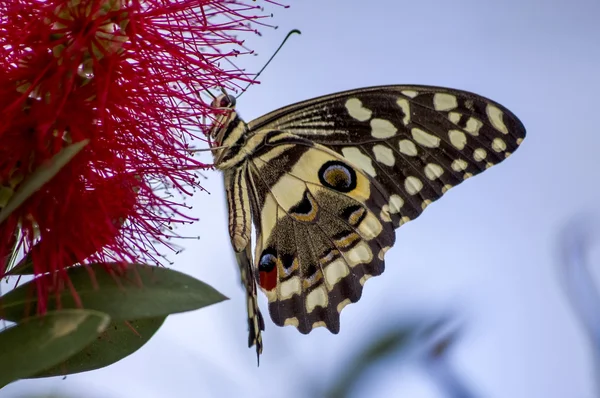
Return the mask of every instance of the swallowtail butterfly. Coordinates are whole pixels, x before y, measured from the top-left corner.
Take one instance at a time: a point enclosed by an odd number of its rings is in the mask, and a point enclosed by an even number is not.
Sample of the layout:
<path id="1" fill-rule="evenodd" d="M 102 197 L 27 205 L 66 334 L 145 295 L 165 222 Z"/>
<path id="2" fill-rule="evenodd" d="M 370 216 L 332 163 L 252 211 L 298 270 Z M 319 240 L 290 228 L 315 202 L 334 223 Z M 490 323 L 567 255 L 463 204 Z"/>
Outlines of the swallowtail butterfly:
<path id="1" fill-rule="evenodd" d="M 242 281 L 246 289 L 249 326 L 249 346 L 256 345 L 258 356 L 262 351 L 263 319 L 257 303 L 257 285 L 266 294 L 271 318 L 279 326 L 292 325 L 305 334 L 322 325 L 334 334 L 340 330 L 340 313 L 345 306 L 360 299 L 365 281 L 384 272 L 384 255 L 395 243 L 395 229 L 419 216 L 429 205 L 453 187 L 509 157 L 525 138 L 525 128 L 516 116 L 502 105 L 473 93 L 447 88 L 411 85 L 391 85 L 352 90 L 324 96 L 284 107 L 248 123 L 244 123 L 235 110 L 235 97 L 225 94 L 215 99 L 213 106 L 225 109 L 209 132 L 215 167 L 223 172 L 229 213 L 229 234 L 241 271 Z M 257 243 L 252 254 L 251 225 L 255 226 Z"/>

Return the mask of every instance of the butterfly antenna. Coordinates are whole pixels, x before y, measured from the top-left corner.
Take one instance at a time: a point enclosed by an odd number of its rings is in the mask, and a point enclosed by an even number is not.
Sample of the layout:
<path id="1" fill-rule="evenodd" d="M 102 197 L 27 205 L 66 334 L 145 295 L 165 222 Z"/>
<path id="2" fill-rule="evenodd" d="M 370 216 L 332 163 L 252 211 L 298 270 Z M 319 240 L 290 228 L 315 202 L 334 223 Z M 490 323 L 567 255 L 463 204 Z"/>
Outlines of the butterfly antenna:
<path id="1" fill-rule="evenodd" d="M 216 100 L 216 96 L 213 94 L 212 93 L 210 90 L 206 89 L 205 90 L 208 94 L 209 96 L 213 98 L 213 100 Z"/>
<path id="2" fill-rule="evenodd" d="M 216 96 L 208 89 L 204 86 L 205 85 L 200 84 L 203 91 L 206 92 L 209 96 L 213 98 L 213 100 L 216 100 Z M 197 98 L 201 100 L 202 99 L 201 95 L 201 91 L 196 88 L 197 87 L 192 87 L 194 94 Z M 205 125 L 206 120 L 206 116 L 204 114 L 202 117 L 202 125 Z M 185 65 L 184 68 L 188 73 L 189 75 L 189 70 Z"/>
<path id="3" fill-rule="evenodd" d="M 288 33 L 282 42 L 273 54 L 266 63 L 254 77 L 254 79 L 257 79 L 270 63 L 281 49 L 286 42 L 290 37 L 292 35 L 296 33 L 300 35 L 301 31 L 297 29 L 294 29 L 289 32 Z M 236 98 L 236 99 L 240 97 L 252 84 L 252 83 L 253 82 L 249 83 L 248 84 Z"/>
<path id="4" fill-rule="evenodd" d="M 203 91 L 205 91 L 208 95 L 214 99 L 216 99 L 216 96 L 208 89 L 202 84 L 200 82 L 200 85 Z M 199 99 L 201 99 L 201 94 L 200 96 L 201 91 L 194 87 L 193 87 L 195 96 Z M 189 76 L 189 70 L 186 65 L 184 68 L 188 74 Z"/>

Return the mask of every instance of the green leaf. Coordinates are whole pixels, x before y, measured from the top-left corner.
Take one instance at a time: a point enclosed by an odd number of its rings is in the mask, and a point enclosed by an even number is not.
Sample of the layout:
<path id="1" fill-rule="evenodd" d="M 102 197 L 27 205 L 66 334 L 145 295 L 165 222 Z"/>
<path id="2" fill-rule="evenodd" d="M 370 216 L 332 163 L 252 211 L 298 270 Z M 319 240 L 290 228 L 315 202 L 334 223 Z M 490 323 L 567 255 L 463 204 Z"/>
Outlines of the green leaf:
<path id="1" fill-rule="evenodd" d="M 64 148 L 57 154 L 45 165 L 40 167 L 36 170 L 24 181 L 20 185 L 16 192 L 12 196 L 4 208 L 0 209 L 0 224 L 28 198 L 50 180 L 78 153 L 89 143 L 89 140 L 84 140 Z"/>
<path id="2" fill-rule="evenodd" d="M 50 312 L 45 315 L 25 319 L 20 323 L 5 330 L 0 333 L 0 388 L 13 381 L 30 376 L 59 363 L 80 351 L 89 344 L 108 326 L 110 319 L 108 315 L 96 311 L 84 310 L 65 310 L 56 312 Z"/>
<path id="3" fill-rule="evenodd" d="M 166 317 L 160 317 L 158 318 L 150 318 L 125 322 L 126 321 L 111 322 L 101 335 L 93 342 L 80 352 L 72 356 L 65 361 L 31 377 L 34 378 L 67 375 L 98 369 L 112 364 L 128 356 L 136 351 L 144 345 L 155 333 L 162 325 Z"/>
<path id="4" fill-rule="evenodd" d="M 167 268 L 135 264 L 126 265 L 109 263 L 72 267 L 64 271 L 68 277 L 84 308 L 108 313 L 113 321 L 161 317 L 176 313 L 194 310 L 228 299 L 208 285 L 187 275 Z M 36 283 L 51 285 L 51 279 L 58 276 L 47 273 L 9 292 L 0 298 L 0 317 L 12 321 L 16 321 L 36 311 L 37 305 Z M 55 309 L 56 303 L 60 303 L 61 308 L 79 308 L 69 289 L 64 289 L 47 303 L 49 310 Z M 48 281 L 40 281 L 39 278 L 48 278 Z"/>

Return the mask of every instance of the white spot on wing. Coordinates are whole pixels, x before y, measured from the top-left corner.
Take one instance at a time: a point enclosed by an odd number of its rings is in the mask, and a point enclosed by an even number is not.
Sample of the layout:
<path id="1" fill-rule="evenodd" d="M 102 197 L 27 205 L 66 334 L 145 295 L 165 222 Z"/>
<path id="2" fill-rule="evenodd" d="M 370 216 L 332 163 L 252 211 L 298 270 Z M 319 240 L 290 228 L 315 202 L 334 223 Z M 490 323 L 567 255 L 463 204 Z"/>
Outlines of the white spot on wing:
<path id="1" fill-rule="evenodd" d="M 473 117 L 471 117 L 467 122 L 465 127 L 465 131 L 474 136 L 478 136 L 480 128 L 483 126 L 483 123 L 479 120 Z"/>
<path id="2" fill-rule="evenodd" d="M 398 106 L 402 109 L 404 116 L 402 121 L 404 125 L 407 125 L 410 121 L 410 105 L 408 100 L 404 98 L 399 98 L 396 102 Z"/>
<path id="3" fill-rule="evenodd" d="M 372 275 L 366 274 L 359 280 L 361 281 L 359 281 L 361 285 L 364 285 L 366 281 L 372 277 Z"/>
<path id="4" fill-rule="evenodd" d="M 328 303 L 328 296 L 325 285 L 322 285 L 309 293 L 306 298 L 306 309 L 308 313 L 312 312 L 316 307 L 320 306 L 325 308 Z"/>
<path id="5" fill-rule="evenodd" d="M 460 113 L 456 112 L 451 112 L 448 114 L 448 118 L 452 123 L 457 124 L 460 120 L 462 115 Z"/>
<path id="6" fill-rule="evenodd" d="M 399 142 L 399 148 L 400 152 L 406 155 L 411 156 L 416 156 L 417 154 L 417 150 L 416 146 L 412 141 L 405 139 L 404 139 Z"/>
<path id="7" fill-rule="evenodd" d="M 398 213 L 403 206 L 404 204 L 404 200 L 399 195 L 395 194 L 394 194 L 390 196 L 389 201 L 389 212 L 393 214 L 394 214 Z"/>
<path id="8" fill-rule="evenodd" d="M 338 258 L 338 259 L 331 263 L 325 266 L 324 271 L 325 277 L 326 283 L 327 281 L 328 286 L 332 287 L 341 279 L 349 274 L 349 269 L 345 262 L 342 258 Z"/>
<path id="9" fill-rule="evenodd" d="M 366 121 L 370 119 L 372 114 L 372 111 L 364 107 L 361 101 L 357 98 L 350 98 L 346 101 L 345 106 L 350 116 L 355 119 L 359 121 Z"/>
<path id="10" fill-rule="evenodd" d="M 371 133 L 373 137 L 381 139 L 392 137 L 397 133 L 397 129 L 390 121 L 383 119 L 375 118 L 370 121 L 371 129 L 372 129 Z"/>
<path id="11" fill-rule="evenodd" d="M 378 258 L 381 260 L 384 260 L 385 253 L 392 247 L 388 246 L 385 246 L 387 247 L 382 247 L 378 254 Z"/>
<path id="12" fill-rule="evenodd" d="M 487 152 L 482 148 L 478 148 L 474 150 L 474 154 L 473 155 L 475 160 L 477 161 L 481 161 L 485 159 L 487 155 Z"/>
<path id="13" fill-rule="evenodd" d="M 370 211 L 367 215 L 359 225 L 358 228 L 360 233 L 365 239 L 370 240 L 376 237 L 380 234 L 382 230 L 382 226 L 380 222 Z"/>
<path id="14" fill-rule="evenodd" d="M 460 150 L 464 149 L 465 146 L 467 141 L 467 137 L 466 136 L 462 131 L 458 130 L 450 130 L 448 134 L 449 136 L 450 141 L 453 146 Z"/>
<path id="15" fill-rule="evenodd" d="M 313 329 L 320 327 L 327 327 L 326 323 L 323 321 L 318 321 L 313 323 L 312 328 Z"/>
<path id="16" fill-rule="evenodd" d="M 395 158 L 392 150 L 388 147 L 384 145 L 378 144 L 373 147 L 373 152 L 377 161 L 388 166 L 393 166 L 395 163 Z"/>
<path id="17" fill-rule="evenodd" d="M 436 93 L 433 98 L 433 102 L 435 110 L 440 111 L 446 111 L 451 110 L 457 107 L 458 105 L 456 96 L 450 94 L 444 93 Z"/>
<path id="18" fill-rule="evenodd" d="M 429 199 L 427 199 L 423 201 L 421 205 L 422 210 L 425 210 L 427 206 L 428 206 L 433 202 Z"/>
<path id="19" fill-rule="evenodd" d="M 391 219 L 389 211 L 389 207 L 386 203 L 386 205 L 383 205 L 380 212 L 379 218 L 385 222 L 391 222 Z"/>
<path id="20" fill-rule="evenodd" d="M 423 187 L 423 183 L 418 178 L 413 176 L 410 176 L 406 178 L 404 185 L 406 190 L 410 195 L 414 195 L 421 191 Z"/>
<path id="21" fill-rule="evenodd" d="M 402 94 L 410 98 L 415 98 L 418 94 L 418 92 L 414 90 L 405 90 L 401 91 Z"/>
<path id="22" fill-rule="evenodd" d="M 349 147 L 342 149 L 343 156 L 352 163 L 364 171 L 371 176 L 374 177 L 377 175 L 376 171 L 373 166 L 372 159 L 360 151 L 360 149 L 356 147 Z"/>
<path id="23" fill-rule="evenodd" d="M 301 294 L 301 283 L 300 278 L 297 276 L 285 281 L 280 284 L 279 289 L 280 295 L 282 299 L 286 299 L 290 298 L 295 294 Z"/>
<path id="24" fill-rule="evenodd" d="M 349 263 L 351 267 L 353 267 L 359 264 L 364 264 L 368 263 L 372 261 L 372 253 L 367 243 L 362 241 L 349 251 L 345 253 L 345 257 Z"/>
<path id="25" fill-rule="evenodd" d="M 488 104 L 486 108 L 486 112 L 488 117 L 494 128 L 504 134 L 508 134 L 508 130 L 503 120 L 503 113 L 500 109 L 493 105 Z"/>
<path id="26" fill-rule="evenodd" d="M 337 307 L 337 312 L 340 313 L 343 309 L 343 308 L 349 304 L 351 304 L 351 300 L 347 298 L 348 299 L 345 299 L 341 302 L 340 302 Z"/>
<path id="27" fill-rule="evenodd" d="M 492 143 L 492 149 L 496 152 L 501 152 L 506 150 L 506 145 L 505 141 L 498 137 L 494 139 Z"/>
<path id="28" fill-rule="evenodd" d="M 454 171 L 459 172 L 464 170 L 467 168 L 468 164 L 465 160 L 461 159 L 457 159 L 452 162 L 451 166 Z"/>
<path id="29" fill-rule="evenodd" d="M 437 179 L 438 178 L 443 174 L 444 170 L 440 165 L 434 163 L 430 163 L 425 166 L 424 171 L 428 179 L 433 180 Z"/>
<path id="30" fill-rule="evenodd" d="M 440 142 L 440 138 L 425 131 L 419 128 L 412 128 L 411 132 L 413 139 L 419 144 L 425 147 L 431 148 L 435 148 L 439 147 Z"/>

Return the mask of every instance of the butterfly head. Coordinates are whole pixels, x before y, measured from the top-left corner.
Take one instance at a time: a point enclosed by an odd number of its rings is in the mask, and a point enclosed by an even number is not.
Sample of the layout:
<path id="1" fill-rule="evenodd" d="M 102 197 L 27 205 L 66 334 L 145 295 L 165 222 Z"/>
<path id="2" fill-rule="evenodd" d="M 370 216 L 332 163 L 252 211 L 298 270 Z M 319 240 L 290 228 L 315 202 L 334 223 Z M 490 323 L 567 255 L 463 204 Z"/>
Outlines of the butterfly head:
<path id="1" fill-rule="evenodd" d="M 215 165 L 218 165 L 232 143 L 227 141 L 232 129 L 236 126 L 236 119 L 239 119 L 235 111 L 236 99 L 235 97 L 224 92 L 213 100 L 211 107 L 220 111 L 214 123 L 209 132 L 210 143 L 215 161 Z"/>
<path id="2" fill-rule="evenodd" d="M 218 96 L 213 100 L 211 105 L 216 108 L 232 109 L 235 107 L 236 103 L 236 99 L 237 98 L 232 95 L 225 93 L 222 94 Z"/>

